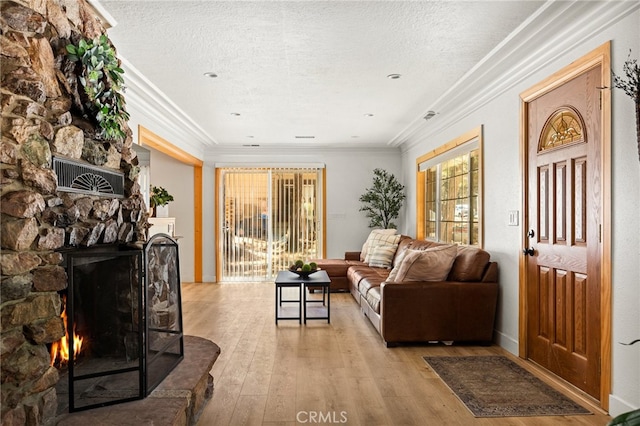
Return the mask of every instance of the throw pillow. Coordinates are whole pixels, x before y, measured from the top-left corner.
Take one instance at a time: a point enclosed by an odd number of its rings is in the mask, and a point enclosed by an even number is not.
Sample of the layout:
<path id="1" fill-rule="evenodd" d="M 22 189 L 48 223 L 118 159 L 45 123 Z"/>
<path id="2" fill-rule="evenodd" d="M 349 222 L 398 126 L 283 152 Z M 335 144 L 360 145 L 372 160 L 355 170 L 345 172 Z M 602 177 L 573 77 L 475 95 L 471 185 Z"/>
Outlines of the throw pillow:
<path id="1" fill-rule="evenodd" d="M 393 258 L 397 249 L 397 245 L 380 245 L 372 248 L 368 255 L 368 263 L 370 267 L 374 267 L 390 269 L 392 264 Z"/>
<path id="2" fill-rule="evenodd" d="M 396 256 L 395 260 L 395 264 L 386 280 L 388 282 L 395 282 L 399 270 L 405 255 L 407 254 L 408 249 L 405 248 L 401 253 Z"/>
<path id="3" fill-rule="evenodd" d="M 362 247 L 360 258 L 361 261 L 366 261 L 366 256 L 371 246 L 371 241 L 374 239 L 376 235 L 395 235 L 397 231 L 396 229 L 376 229 L 371 231 L 367 239 L 364 243 Z M 376 244 L 379 245 L 381 244 Z"/>
<path id="4" fill-rule="evenodd" d="M 381 246 L 393 246 L 397 247 L 400 240 L 401 236 L 400 234 L 390 235 L 392 234 L 375 234 L 369 242 L 368 250 L 365 256 L 364 261 L 365 263 L 369 263 L 369 259 L 371 251 L 376 247 Z"/>
<path id="5" fill-rule="evenodd" d="M 422 250 L 417 250 L 407 249 L 402 262 L 394 279 L 395 282 L 412 281 L 443 281 L 447 278 L 457 254 L 457 245 L 443 245 Z"/>
<path id="6" fill-rule="evenodd" d="M 395 283 L 397 278 L 397 274 L 399 269 L 399 265 L 395 266 L 394 266 L 390 273 L 385 281 L 391 283 Z"/>

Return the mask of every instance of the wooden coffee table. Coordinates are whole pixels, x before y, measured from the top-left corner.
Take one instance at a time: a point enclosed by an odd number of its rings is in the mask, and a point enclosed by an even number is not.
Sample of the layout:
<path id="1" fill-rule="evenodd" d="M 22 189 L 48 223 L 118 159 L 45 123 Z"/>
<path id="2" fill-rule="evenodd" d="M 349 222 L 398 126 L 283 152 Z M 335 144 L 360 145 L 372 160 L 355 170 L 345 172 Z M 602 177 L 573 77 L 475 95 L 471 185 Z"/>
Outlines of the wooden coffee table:
<path id="1" fill-rule="evenodd" d="M 304 320 L 305 325 L 307 320 L 326 320 L 330 324 L 330 286 L 331 282 L 325 270 L 321 270 L 312 274 L 307 278 L 303 278 L 292 272 L 288 271 L 280 271 L 275 280 L 275 319 L 277 325 L 279 320 L 292 319 Z M 299 303 L 299 311 L 297 317 L 289 316 L 285 317 L 280 315 L 280 308 L 283 302 L 295 302 Z M 300 287 L 298 299 L 282 300 L 282 287 Z M 322 287 L 322 300 L 307 300 L 307 287 Z M 323 307 L 319 308 L 312 308 L 311 311 L 321 311 L 320 315 L 308 316 L 308 305 L 306 305 L 312 303 L 322 303 Z M 300 294 L 302 294 L 302 300 L 300 300 Z M 304 308 L 304 315 L 301 314 Z"/>

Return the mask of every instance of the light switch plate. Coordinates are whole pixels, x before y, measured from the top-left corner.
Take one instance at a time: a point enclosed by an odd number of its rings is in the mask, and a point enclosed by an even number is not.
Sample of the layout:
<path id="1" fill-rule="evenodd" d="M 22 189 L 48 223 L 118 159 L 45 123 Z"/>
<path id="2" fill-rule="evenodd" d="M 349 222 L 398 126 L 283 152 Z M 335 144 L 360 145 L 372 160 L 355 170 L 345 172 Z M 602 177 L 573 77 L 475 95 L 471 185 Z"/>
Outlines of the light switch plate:
<path id="1" fill-rule="evenodd" d="M 511 226 L 518 226 L 519 224 L 519 211 L 517 210 L 510 210 L 509 213 L 508 225 Z"/>

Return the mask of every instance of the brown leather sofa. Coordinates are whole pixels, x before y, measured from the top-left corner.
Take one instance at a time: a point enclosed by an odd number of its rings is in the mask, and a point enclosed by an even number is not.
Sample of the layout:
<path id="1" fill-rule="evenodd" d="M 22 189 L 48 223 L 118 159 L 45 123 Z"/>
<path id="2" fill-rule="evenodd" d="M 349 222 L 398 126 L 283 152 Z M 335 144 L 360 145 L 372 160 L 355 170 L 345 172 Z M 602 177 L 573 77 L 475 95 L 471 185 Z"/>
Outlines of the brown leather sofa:
<path id="1" fill-rule="evenodd" d="M 363 312 L 380 334 L 388 347 L 399 343 L 436 341 L 473 342 L 487 344 L 492 341 L 498 294 L 498 266 L 496 262 L 491 262 L 489 253 L 481 249 L 458 245 L 457 254 L 446 281 L 417 281 L 393 283 L 386 281 L 391 270 L 369 266 L 360 259 L 360 252 L 347 252 L 344 259 L 320 259 L 314 260 L 331 277 L 331 291 L 350 291 Z M 394 267 L 405 249 L 422 250 L 441 244 L 434 242 L 418 240 L 402 235 L 393 260 Z"/>

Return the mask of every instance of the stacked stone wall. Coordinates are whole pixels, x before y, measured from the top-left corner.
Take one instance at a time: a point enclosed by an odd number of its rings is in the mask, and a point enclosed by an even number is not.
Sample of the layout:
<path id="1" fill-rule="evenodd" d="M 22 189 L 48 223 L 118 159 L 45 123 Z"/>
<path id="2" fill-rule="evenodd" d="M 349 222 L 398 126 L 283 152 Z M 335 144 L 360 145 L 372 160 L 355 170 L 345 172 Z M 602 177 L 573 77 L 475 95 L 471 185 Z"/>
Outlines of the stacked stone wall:
<path id="1" fill-rule="evenodd" d="M 1 251 L 0 255 L 1 279 L 0 295 L 1 425 L 32 425 L 51 424 L 56 420 L 56 386 L 59 371 L 50 365 L 47 345 L 64 336 L 59 292 L 67 287 L 67 276 L 62 264 L 61 250 L 75 247 L 80 249 L 99 244 L 124 244 L 144 239 L 147 222 L 146 210 L 136 181 L 138 169 L 130 129 L 125 125 L 126 139 L 119 141 L 103 140 L 97 134 L 95 120 L 82 113 L 76 67 L 66 56 L 66 46 L 82 39 L 95 39 L 106 31 L 95 13 L 84 0 L 38 0 L 4 1 L 0 3 L 1 115 L 0 170 Z M 125 198 L 112 198 L 57 191 L 57 177 L 52 167 L 52 156 L 59 156 L 125 172 Z"/>

